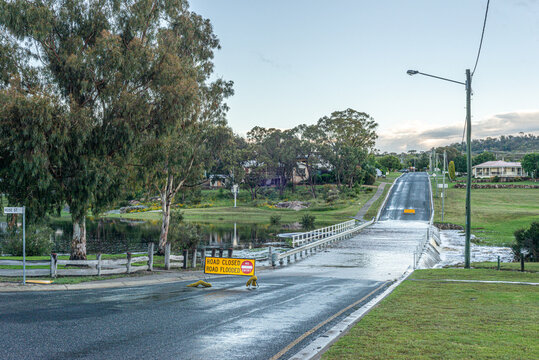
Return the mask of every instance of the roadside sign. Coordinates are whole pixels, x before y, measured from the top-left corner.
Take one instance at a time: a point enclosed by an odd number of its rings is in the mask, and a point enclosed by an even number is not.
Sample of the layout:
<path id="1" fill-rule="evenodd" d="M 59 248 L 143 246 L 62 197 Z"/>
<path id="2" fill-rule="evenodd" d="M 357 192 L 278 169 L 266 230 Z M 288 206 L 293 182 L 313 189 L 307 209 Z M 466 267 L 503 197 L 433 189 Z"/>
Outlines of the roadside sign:
<path id="1" fill-rule="evenodd" d="M 23 256 L 23 284 L 26 284 L 26 255 L 25 234 L 25 207 L 4 207 L 4 214 L 22 214 L 22 234 Z"/>
<path id="2" fill-rule="evenodd" d="M 448 184 L 438 184 L 438 188 L 446 188 L 447 189 L 448 188 Z"/>
<path id="3" fill-rule="evenodd" d="M 255 273 L 255 259 L 224 258 L 214 257 L 206 257 L 205 260 L 204 273 L 209 274 L 233 275 L 246 276 L 253 276 Z"/>
<path id="4" fill-rule="evenodd" d="M 24 210 L 24 207 L 4 207 L 4 214 L 23 214 Z"/>
<path id="5" fill-rule="evenodd" d="M 404 213 L 407 214 L 415 214 L 415 209 L 404 209 Z"/>

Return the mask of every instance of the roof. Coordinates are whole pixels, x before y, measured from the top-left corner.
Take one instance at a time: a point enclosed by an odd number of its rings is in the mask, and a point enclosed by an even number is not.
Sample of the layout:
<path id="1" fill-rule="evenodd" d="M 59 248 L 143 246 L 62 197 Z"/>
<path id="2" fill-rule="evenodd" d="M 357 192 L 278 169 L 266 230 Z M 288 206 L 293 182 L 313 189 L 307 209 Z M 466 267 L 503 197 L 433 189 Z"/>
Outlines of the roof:
<path id="1" fill-rule="evenodd" d="M 475 168 L 479 167 L 481 168 L 506 167 L 521 167 L 521 163 L 519 162 L 515 162 L 495 161 L 488 161 L 472 167 Z"/>

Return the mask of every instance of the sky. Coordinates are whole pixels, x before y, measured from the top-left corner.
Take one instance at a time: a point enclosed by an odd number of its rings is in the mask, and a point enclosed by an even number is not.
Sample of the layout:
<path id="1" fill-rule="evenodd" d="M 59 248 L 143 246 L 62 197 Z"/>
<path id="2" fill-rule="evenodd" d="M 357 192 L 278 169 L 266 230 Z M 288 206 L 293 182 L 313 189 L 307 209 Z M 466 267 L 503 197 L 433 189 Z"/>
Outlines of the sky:
<path id="1" fill-rule="evenodd" d="M 235 132 L 244 135 L 255 126 L 287 129 L 302 124 L 314 124 L 320 118 L 333 112 L 350 108 L 367 113 L 379 124 L 376 148 L 383 152 L 396 152 L 425 149 L 462 141 L 465 116 L 465 86 L 418 75 L 408 76 L 405 71 L 411 69 L 464 82 L 466 69 L 473 69 L 478 51 L 487 0 L 383 0 L 377 1 L 365 0 L 190 0 L 191 10 L 210 20 L 223 47 L 215 55 L 215 76 L 234 81 L 235 95 L 227 101 L 230 107 L 228 122 Z M 472 138 L 515 134 L 521 132 L 539 134 L 539 0 L 491 0 L 481 55 L 472 82 Z"/>

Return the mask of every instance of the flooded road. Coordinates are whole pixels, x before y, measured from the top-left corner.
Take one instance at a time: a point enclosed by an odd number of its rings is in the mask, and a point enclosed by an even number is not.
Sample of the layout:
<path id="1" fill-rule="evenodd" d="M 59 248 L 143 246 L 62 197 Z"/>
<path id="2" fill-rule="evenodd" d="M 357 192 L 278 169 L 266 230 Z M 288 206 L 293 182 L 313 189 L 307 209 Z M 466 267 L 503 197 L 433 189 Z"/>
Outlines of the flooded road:
<path id="1" fill-rule="evenodd" d="M 205 289 L 187 288 L 185 282 L 130 288 L 31 293 L 0 293 L 0 359 L 36 359 L 51 358 L 108 359 L 112 358 L 131 359 L 151 358 L 172 359 L 270 359 L 278 355 L 285 360 L 359 307 L 372 296 L 380 292 L 412 266 L 414 250 L 426 235 L 427 223 L 430 211 L 425 193 L 428 189 L 428 176 L 420 174 L 405 174 L 391 193 L 381 221 L 367 228 L 355 237 L 337 242 L 334 246 L 305 259 L 281 268 L 257 271 L 260 287 L 255 290 L 246 290 L 244 277 L 222 277 L 209 280 L 214 287 Z M 401 219 L 402 207 L 415 206 L 416 216 Z M 348 309 L 329 321 L 336 314 Z"/>

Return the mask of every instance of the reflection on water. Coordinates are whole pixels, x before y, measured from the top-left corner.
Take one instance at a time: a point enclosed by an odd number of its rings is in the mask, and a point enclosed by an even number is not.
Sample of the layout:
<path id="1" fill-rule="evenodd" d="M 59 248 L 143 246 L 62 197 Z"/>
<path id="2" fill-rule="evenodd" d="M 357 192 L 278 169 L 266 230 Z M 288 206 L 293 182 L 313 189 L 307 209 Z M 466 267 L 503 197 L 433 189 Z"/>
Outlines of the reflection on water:
<path id="1" fill-rule="evenodd" d="M 87 253 L 118 253 L 142 251 L 146 251 L 148 242 L 158 243 L 160 234 L 160 222 L 153 222 L 135 221 L 123 219 L 101 219 L 97 221 L 87 220 L 86 224 L 87 230 Z M 233 248 L 237 249 L 257 247 L 267 242 L 276 241 L 275 234 L 279 232 L 279 228 L 272 227 L 268 224 L 215 224 L 199 223 L 203 234 L 199 247 Z M 70 244 L 72 236 L 72 225 L 70 221 L 51 220 L 51 226 L 56 230 L 53 252 L 66 253 L 70 251 Z"/>

